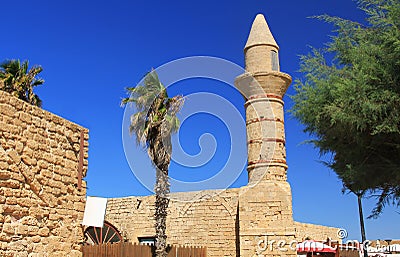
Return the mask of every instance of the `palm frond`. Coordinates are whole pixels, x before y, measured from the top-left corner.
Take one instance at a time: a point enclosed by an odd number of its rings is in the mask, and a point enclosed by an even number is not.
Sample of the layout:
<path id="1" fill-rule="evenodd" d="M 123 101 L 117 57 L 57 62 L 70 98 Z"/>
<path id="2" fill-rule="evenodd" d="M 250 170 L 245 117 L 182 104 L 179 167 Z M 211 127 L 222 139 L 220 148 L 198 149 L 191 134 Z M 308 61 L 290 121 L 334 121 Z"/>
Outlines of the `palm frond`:
<path id="1" fill-rule="evenodd" d="M 41 107 L 42 102 L 38 96 L 33 92 L 33 88 L 40 85 L 44 83 L 43 79 L 37 77 L 39 73 L 43 70 L 41 66 L 34 66 L 29 70 L 29 62 L 25 61 L 21 63 L 20 60 L 7 60 L 0 64 L 0 77 L 1 85 L 0 89 L 10 93 L 15 96 L 21 99 L 34 105 Z"/>

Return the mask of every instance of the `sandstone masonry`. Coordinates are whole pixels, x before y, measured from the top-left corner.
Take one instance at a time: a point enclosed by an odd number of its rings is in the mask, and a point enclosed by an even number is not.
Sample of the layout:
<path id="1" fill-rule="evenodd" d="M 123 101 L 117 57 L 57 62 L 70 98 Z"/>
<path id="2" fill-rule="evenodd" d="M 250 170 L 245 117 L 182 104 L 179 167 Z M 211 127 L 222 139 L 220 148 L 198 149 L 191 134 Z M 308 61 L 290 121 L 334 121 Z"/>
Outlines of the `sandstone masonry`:
<path id="1" fill-rule="evenodd" d="M 59 257 L 66 256 L 77 257 L 81 256 L 80 245 L 83 241 L 83 235 L 80 223 L 83 217 L 86 191 L 86 183 L 82 180 L 81 189 L 78 189 L 78 175 L 79 157 L 83 154 L 82 171 L 82 177 L 86 176 L 88 161 L 88 130 L 62 118 L 18 99 L 5 92 L 0 91 L 0 256 L 31 257 L 42 257 L 46 256 Z M 80 146 L 81 131 L 83 134 L 83 150 Z"/>
<path id="2" fill-rule="evenodd" d="M 338 240 L 337 233 L 337 228 L 311 224 L 307 224 L 293 221 L 291 217 L 291 210 L 283 208 L 281 201 L 286 202 L 288 195 L 282 195 L 280 190 L 261 190 L 272 186 L 261 182 L 260 187 L 246 187 L 223 190 L 210 190 L 176 193 L 172 194 L 167 219 L 167 240 L 169 244 L 191 246 L 206 246 L 208 257 L 237 256 L 273 256 L 287 256 L 293 245 L 288 245 L 294 241 L 301 242 L 306 239 L 325 240 L 329 237 L 333 240 Z M 146 196 L 144 197 L 135 197 L 113 198 L 108 200 L 106 220 L 114 225 L 121 233 L 124 239 L 131 242 L 139 243 L 139 237 L 153 237 L 155 233 L 154 226 L 154 196 Z M 287 242 L 282 248 L 288 251 L 283 251 L 277 247 L 280 240 Z"/>

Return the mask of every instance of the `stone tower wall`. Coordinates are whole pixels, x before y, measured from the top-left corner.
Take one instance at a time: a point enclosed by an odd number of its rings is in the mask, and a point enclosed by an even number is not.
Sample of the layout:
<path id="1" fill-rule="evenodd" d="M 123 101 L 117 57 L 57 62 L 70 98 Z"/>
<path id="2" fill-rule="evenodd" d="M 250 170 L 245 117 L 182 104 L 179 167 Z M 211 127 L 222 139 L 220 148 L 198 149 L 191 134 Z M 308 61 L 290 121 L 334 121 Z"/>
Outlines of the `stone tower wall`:
<path id="1" fill-rule="evenodd" d="M 83 218 L 86 190 L 86 183 L 82 181 L 82 189 L 78 191 L 78 168 L 80 148 L 80 132 L 84 131 L 83 168 L 83 177 L 87 172 L 88 142 L 88 130 L 73 123 L 18 99 L 5 92 L 0 91 L 0 252 L 0 256 L 25 256 L 36 257 L 49 256 L 53 257 L 76 256 L 81 256 L 80 244 L 83 240 L 83 235 L 80 224 Z"/>
<path id="2" fill-rule="evenodd" d="M 248 171 L 249 181 L 248 186 L 242 188 L 239 201 L 240 252 L 240 256 L 296 256 L 296 251 L 289 247 L 266 247 L 270 241 L 288 243 L 296 239 L 295 229 L 293 220 L 291 191 L 286 174 L 287 167 L 286 160 L 283 102 L 283 97 L 291 81 L 291 77 L 285 73 L 279 72 L 278 47 L 271 33 L 263 15 L 258 15 L 253 23 L 245 48 L 246 73 L 236 78 L 235 85 L 243 94 L 245 98 L 246 120 L 248 155 Z"/>
<path id="3" fill-rule="evenodd" d="M 272 46 L 268 45 L 267 46 L 263 45 L 257 45 L 246 50 L 245 52 L 245 56 L 246 70 L 252 72 L 263 71 L 268 70 L 272 70 L 271 51 L 276 51 L 278 55 L 278 51 L 277 47 Z M 278 68 L 279 70 L 279 66 L 278 64 Z"/>

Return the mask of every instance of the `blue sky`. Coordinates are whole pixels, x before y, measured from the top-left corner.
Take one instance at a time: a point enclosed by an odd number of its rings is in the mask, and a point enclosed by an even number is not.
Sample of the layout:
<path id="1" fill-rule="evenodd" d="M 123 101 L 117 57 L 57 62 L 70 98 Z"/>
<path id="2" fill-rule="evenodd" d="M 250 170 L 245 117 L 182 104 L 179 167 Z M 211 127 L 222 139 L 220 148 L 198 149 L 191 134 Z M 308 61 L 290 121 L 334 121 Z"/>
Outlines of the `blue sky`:
<path id="1" fill-rule="evenodd" d="M 118 105 L 125 94 L 124 87 L 136 85 L 147 71 L 177 59 L 190 56 L 211 56 L 221 58 L 243 67 L 244 63 L 243 49 L 253 20 L 257 13 L 264 13 L 280 49 L 281 70 L 295 78 L 299 78 L 299 55 L 308 53 L 309 46 L 322 47 L 332 33 L 331 25 L 307 17 L 325 13 L 359 21 L 363 21 L 363 14 L 352 0 L 292 0 L 270 1 L 253 0 L 245 1 L 100 1 L 7 1 L 2 4 L 2 32 L 0 36 L 0 60 L 15 58 L 30 60 L 31 64 L 41 64 L 44 69 L 42 76 L 47 82 L 36 91 L 43 100 L 43 108 L 90 129 L 89 171 L 87 177 L 89 195 L 112 197 L 150 194 L 133 174 L 125 156 L 122 138 L 122 123 L 125 110 Z M 287 159 L 289 167 L 288 178 L 292 188 L 294 219 L 300 221 L 342 227 L 348 230 L 349 238 L 359 238 L 359 226 L 355 196 L 341 194 L 341 184 L 334 173 L 320 164 L 318 152 L 309 145 L 300 144 L 309 137 L 303 133 L 301 124 L 286 114 Z M 183 122 L 179 140 L 184 150 L 190 155 L 201 153 L 201 147 L 217 146 L 204 151 L 215 151 L 215 156 L 210 163 L 202 167 L 183 168 L 173 162 L 170 175 L 185 181 L 200 180 L 213 175 L 213 171 L 220 169 L 232 144 L 226 124 L 215 116 L 200 113 Z M 234 106 L 240 115 L 244 114 L 243 100 L 238 92 L 226 83 L 203 78 L 180 81 L 169 88 L 169 93 L 189 95 L 199 92 L 208 92 L 222 97 Z M 374 239 L 400 238 L 399 209 L 388 207 L 379 219 L 366 221 L 367 238 Z M 246 184 L 247 174 L 243 172 L 233 186 L 240 186 Z M 374 203 L 372 198 L 364 201 L 365 213 L 369 213 Z M 285 110 L 292 106 L 289 97 L 285 97 Z M 244 135 L 234 139 L 239 145 Z M 193 107 L 194 100 L 187 100 L 188 106 Z M 289 88 L 287 95 L 294 94 L 293 88 Z M 237 130 L 241 130 L 241 124 L 238 120 Z M 210 107 L 219 108 L 209 102 Z"/>

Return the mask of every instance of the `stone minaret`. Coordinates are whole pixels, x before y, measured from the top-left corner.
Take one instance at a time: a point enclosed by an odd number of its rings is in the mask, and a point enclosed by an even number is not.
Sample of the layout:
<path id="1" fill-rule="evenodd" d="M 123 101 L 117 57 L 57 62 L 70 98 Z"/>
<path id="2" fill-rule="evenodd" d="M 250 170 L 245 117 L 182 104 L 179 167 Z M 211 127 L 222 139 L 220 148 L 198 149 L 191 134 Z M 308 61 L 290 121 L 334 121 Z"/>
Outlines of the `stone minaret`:
<path id="1" fill-rule="evenodd" d="M 283 101 L 282 99 L 291 81 L 291 77 L 287 74 L 281 72 L 278 58 L 279 48 L 271 32 L 263 15 L 259 14 L 254 21 L 244 50 L 246 69 L 246 73 L 236 78 L 235 84 L 245 98 L 248 156 L 248 168 L 249 182 L 247 186 L 241 188 L 239 199 L 239 215 L 238 219 L 240 256 L 296 256 L 292 243 L 295 238 L 295 230 L 292 212 L 292 200 L 290 186 L 286 180 L 286 173 L 287 169 L 286 160 L 284 122 Z"/>
<path id="2" fill-rule="evenodd" d="M 249 184 L 253 184 L 263 180 L 286 180 L 286 172 L 287 168 L 286 161 L 285 141 L 283 103 L 282 99 L 291 81 L 291 77 L 287 74 L 280 72 L 279 61 L 278 56 L 279 48 L 269 28 L 263 15 L 259 13 L 254 20 L 244 51 L 245 55 L 246 73 L 238 77 L 235 82 L 238 89 L 241 91 L 245 98 L 248 153 L 248 166 Z"/>

